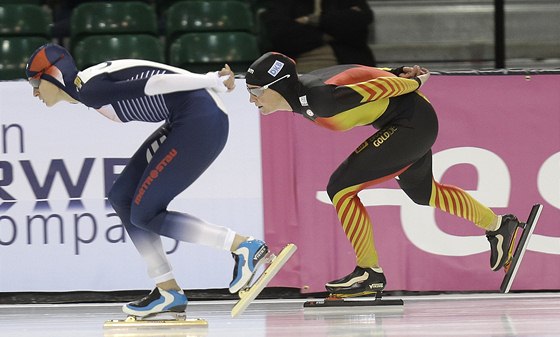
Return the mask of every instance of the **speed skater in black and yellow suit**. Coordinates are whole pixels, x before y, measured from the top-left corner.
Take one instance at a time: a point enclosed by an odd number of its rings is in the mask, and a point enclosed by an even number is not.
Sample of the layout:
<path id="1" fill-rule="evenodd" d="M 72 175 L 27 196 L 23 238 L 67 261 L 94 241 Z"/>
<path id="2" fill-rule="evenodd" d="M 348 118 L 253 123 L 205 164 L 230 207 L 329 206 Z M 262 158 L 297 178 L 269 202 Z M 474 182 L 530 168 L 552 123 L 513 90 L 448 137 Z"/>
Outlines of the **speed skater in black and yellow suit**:
<path id="1" fill-rule="evenodd" d="M 437 138 L 438 122 L 436 114 L 428 99 L 418 90 L 429 78 L 429 71 L 418 66 L 384 69 L 355 65 L 339 65 L 314 71 L 300 76 L 296 73 L 294 61 L 283 54 L 271 52 L 263 55 L 250 66 L 245 78 L 251 101 L 257 106 L 261 114 L 267 115 L 276 111 L 292 111 L 301 115 L 318 125 L 336 131 L 344 131 L 359 126 L 372 126 L 378 130 L 361 144 L 350 155 L 331 175 L 327 191 L 346 235 L 356 254 L 356 267 L 352 273 L 340 279 L 327 283 L 326 288 L 334 296 L 341 297 L 360 296 L 382 291 L 386 284 L 386 279 L 379 265 L 377 252 L 375 248 L 371 221 L 366 209 L 358 197 L 358 191 L 390 179 L 396 178 L 401 189 L 417 204 L 434 207 L 446 212 L 466 219 L 485 230 L 491 247 L 490 265 L 492 270 L 497 270 L 504 266 L 510 256 L 515 230 L 519 223 L 516 217 L 511 214 L 500 216 L 458 187 L 441 184 L 434 180 L 432 169 L 432 155 L 431 148 Z"/>

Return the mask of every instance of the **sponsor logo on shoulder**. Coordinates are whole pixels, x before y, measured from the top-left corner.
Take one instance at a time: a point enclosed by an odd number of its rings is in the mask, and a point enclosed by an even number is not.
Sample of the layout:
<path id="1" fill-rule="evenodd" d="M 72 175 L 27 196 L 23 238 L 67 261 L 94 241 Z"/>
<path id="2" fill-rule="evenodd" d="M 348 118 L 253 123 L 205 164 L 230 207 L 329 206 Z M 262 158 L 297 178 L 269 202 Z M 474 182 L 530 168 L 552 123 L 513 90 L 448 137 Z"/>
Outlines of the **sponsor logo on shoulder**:
<path id="1" fill-rule="evenodd" d="M 83 82 L 79 76 L 75 76 L 77 77 L 75 78 L 74 83 L 78 90 L 82 88 L 82 86 Z"/>

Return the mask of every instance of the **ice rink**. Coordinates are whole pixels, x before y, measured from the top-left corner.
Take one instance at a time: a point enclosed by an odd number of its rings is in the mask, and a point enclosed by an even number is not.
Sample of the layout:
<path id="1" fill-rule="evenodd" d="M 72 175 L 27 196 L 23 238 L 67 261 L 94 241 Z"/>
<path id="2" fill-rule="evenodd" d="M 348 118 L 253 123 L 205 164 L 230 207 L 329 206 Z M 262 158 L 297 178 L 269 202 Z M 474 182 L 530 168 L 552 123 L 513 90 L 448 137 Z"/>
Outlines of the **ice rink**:
<path id="1" fill-rule="evenodd" d="M 2 337 L 84 337 L 117 336 L 152 336 L 156 337 L 175 336 L 189 337 L 202 336 L 292 337 L 301 336 L 471 336 L 560 336 L 560 293 L 516 293 L 512 294 L 475 294 L 387 297 L 387 299 L 401 298 L 405 302 L 403 307 L 359 307 L 316 309 L 303 309 L 303 300 L 256 300 L 241 317 L 233 319 L 229 315 L 234 301 L 197 301 L 189 303 L 188 318 L 205 318 L 208 322 L 208 328 L 182 328 L 104 329 L 103 324 L 107 320 L 124 318 L 119 304 L 26 305 L 0 305 L 0 331 Z"/>

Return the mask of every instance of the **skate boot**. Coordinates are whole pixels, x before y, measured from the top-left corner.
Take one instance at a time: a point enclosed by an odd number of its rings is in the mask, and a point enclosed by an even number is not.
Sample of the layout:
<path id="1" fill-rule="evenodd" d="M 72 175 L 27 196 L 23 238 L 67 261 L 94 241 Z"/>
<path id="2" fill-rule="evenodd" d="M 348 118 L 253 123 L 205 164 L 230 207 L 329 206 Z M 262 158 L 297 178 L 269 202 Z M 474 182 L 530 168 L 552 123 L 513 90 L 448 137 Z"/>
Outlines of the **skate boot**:
<path id="1" fill-rule="evenodd" d="M 519 223 L 518 219 L 513 214 L 502 215 L 500 226 L 496 231 L 486 231 L 486 236 L 490 244 L 491 249 L 490 264 L 492 270 L 496 271 L 503 267 L 510 260 L 514 246 L 515 237 Z"/>
<path id="2" fill-rule="evenodd" d="M 258 268 L 264 263 L 269 252 L 268 248 L 264 242 L 250 237 L 249 239 L 241 243 L 237 249 L 232 254 L 235 260 L 235 264 L 233 272 L 233 278 L 229 286 L 230 293 L 236 293 L 248 284 L 249 284 Z"/>
<path id="3" fill-rule="evenodd" d="M 340 279 L 330 282 L 325 285 L 326 289 L 330 292 L 330 296 L 339 298 L 365 296 L 375 294 L 380 292 L 386 287 L 386 279 L 381 268 L 364 268 L 357 266 L 352 273 Z"/>
<path id="4" fill-rule="evenodd" d="M 160 288 L 156 287 L 150 294 L 139 300 L 125 304 L 122 309 L 125 314 L 142 317 L 154 315 L 167 312 L 176 313 L 183 313 L 185 312 L 188 300 L 183 291 L 171 290 L 167 291 Z"/>

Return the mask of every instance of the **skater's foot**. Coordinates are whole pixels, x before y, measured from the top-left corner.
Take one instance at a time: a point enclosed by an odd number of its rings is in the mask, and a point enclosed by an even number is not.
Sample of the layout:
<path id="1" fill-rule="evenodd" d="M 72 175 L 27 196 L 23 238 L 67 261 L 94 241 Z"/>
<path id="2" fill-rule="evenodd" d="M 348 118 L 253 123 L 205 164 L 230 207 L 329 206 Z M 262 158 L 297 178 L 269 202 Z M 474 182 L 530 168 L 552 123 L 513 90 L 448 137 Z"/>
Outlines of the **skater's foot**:
<path id="1" fill-rule="evenodd" d="M 171 290 L 167 291 L 160 288 L 156 287 L 150 294 L 139 300 L 125 304 L 122 309 L 125 314 L 142 317 L 167 312 L 171 312 L 180 313 L 185 312 L 188 300 L 183 291 Z"/>
<path id="2" fill-rule="evenodd" d="M 354 297 L 371 295 L 382 291 L 386 285 L 386 279 L 381 269 L 382 268 L 364 268 L 357 266 L 352 273 L 340 279 L 330 282 L 325 285 L 326 289 L 330 292 L 332 297 Z"/>
<path id="3" fill-rule="evenodd" d="M 235 264 L 233 274 L 233 278 L 229 286 L 229 291 L 232 293 L 236 293 L 248 284 L 251 280 L 258 267 L 264 263 L 269 252 L 268 248 L 264 242 L 253 238 L 250 238 L 243 242 L 242 242 L 236 250 L 232 252 L 232 254 L 235 260 Z"/>
<path id="4" fill-rule="evenodd" d="M 508 214 L 502 216 L 500 225 L 498 229 L 494 231 L 487 231 L 486 236 L 490 244 L 491 249 L 490 264 L 492 270 L 496 271 L 503 267 L 507 263 L 511 256 L 517 228 L 520 224 L 517 218 L 514 215 Z"/>

